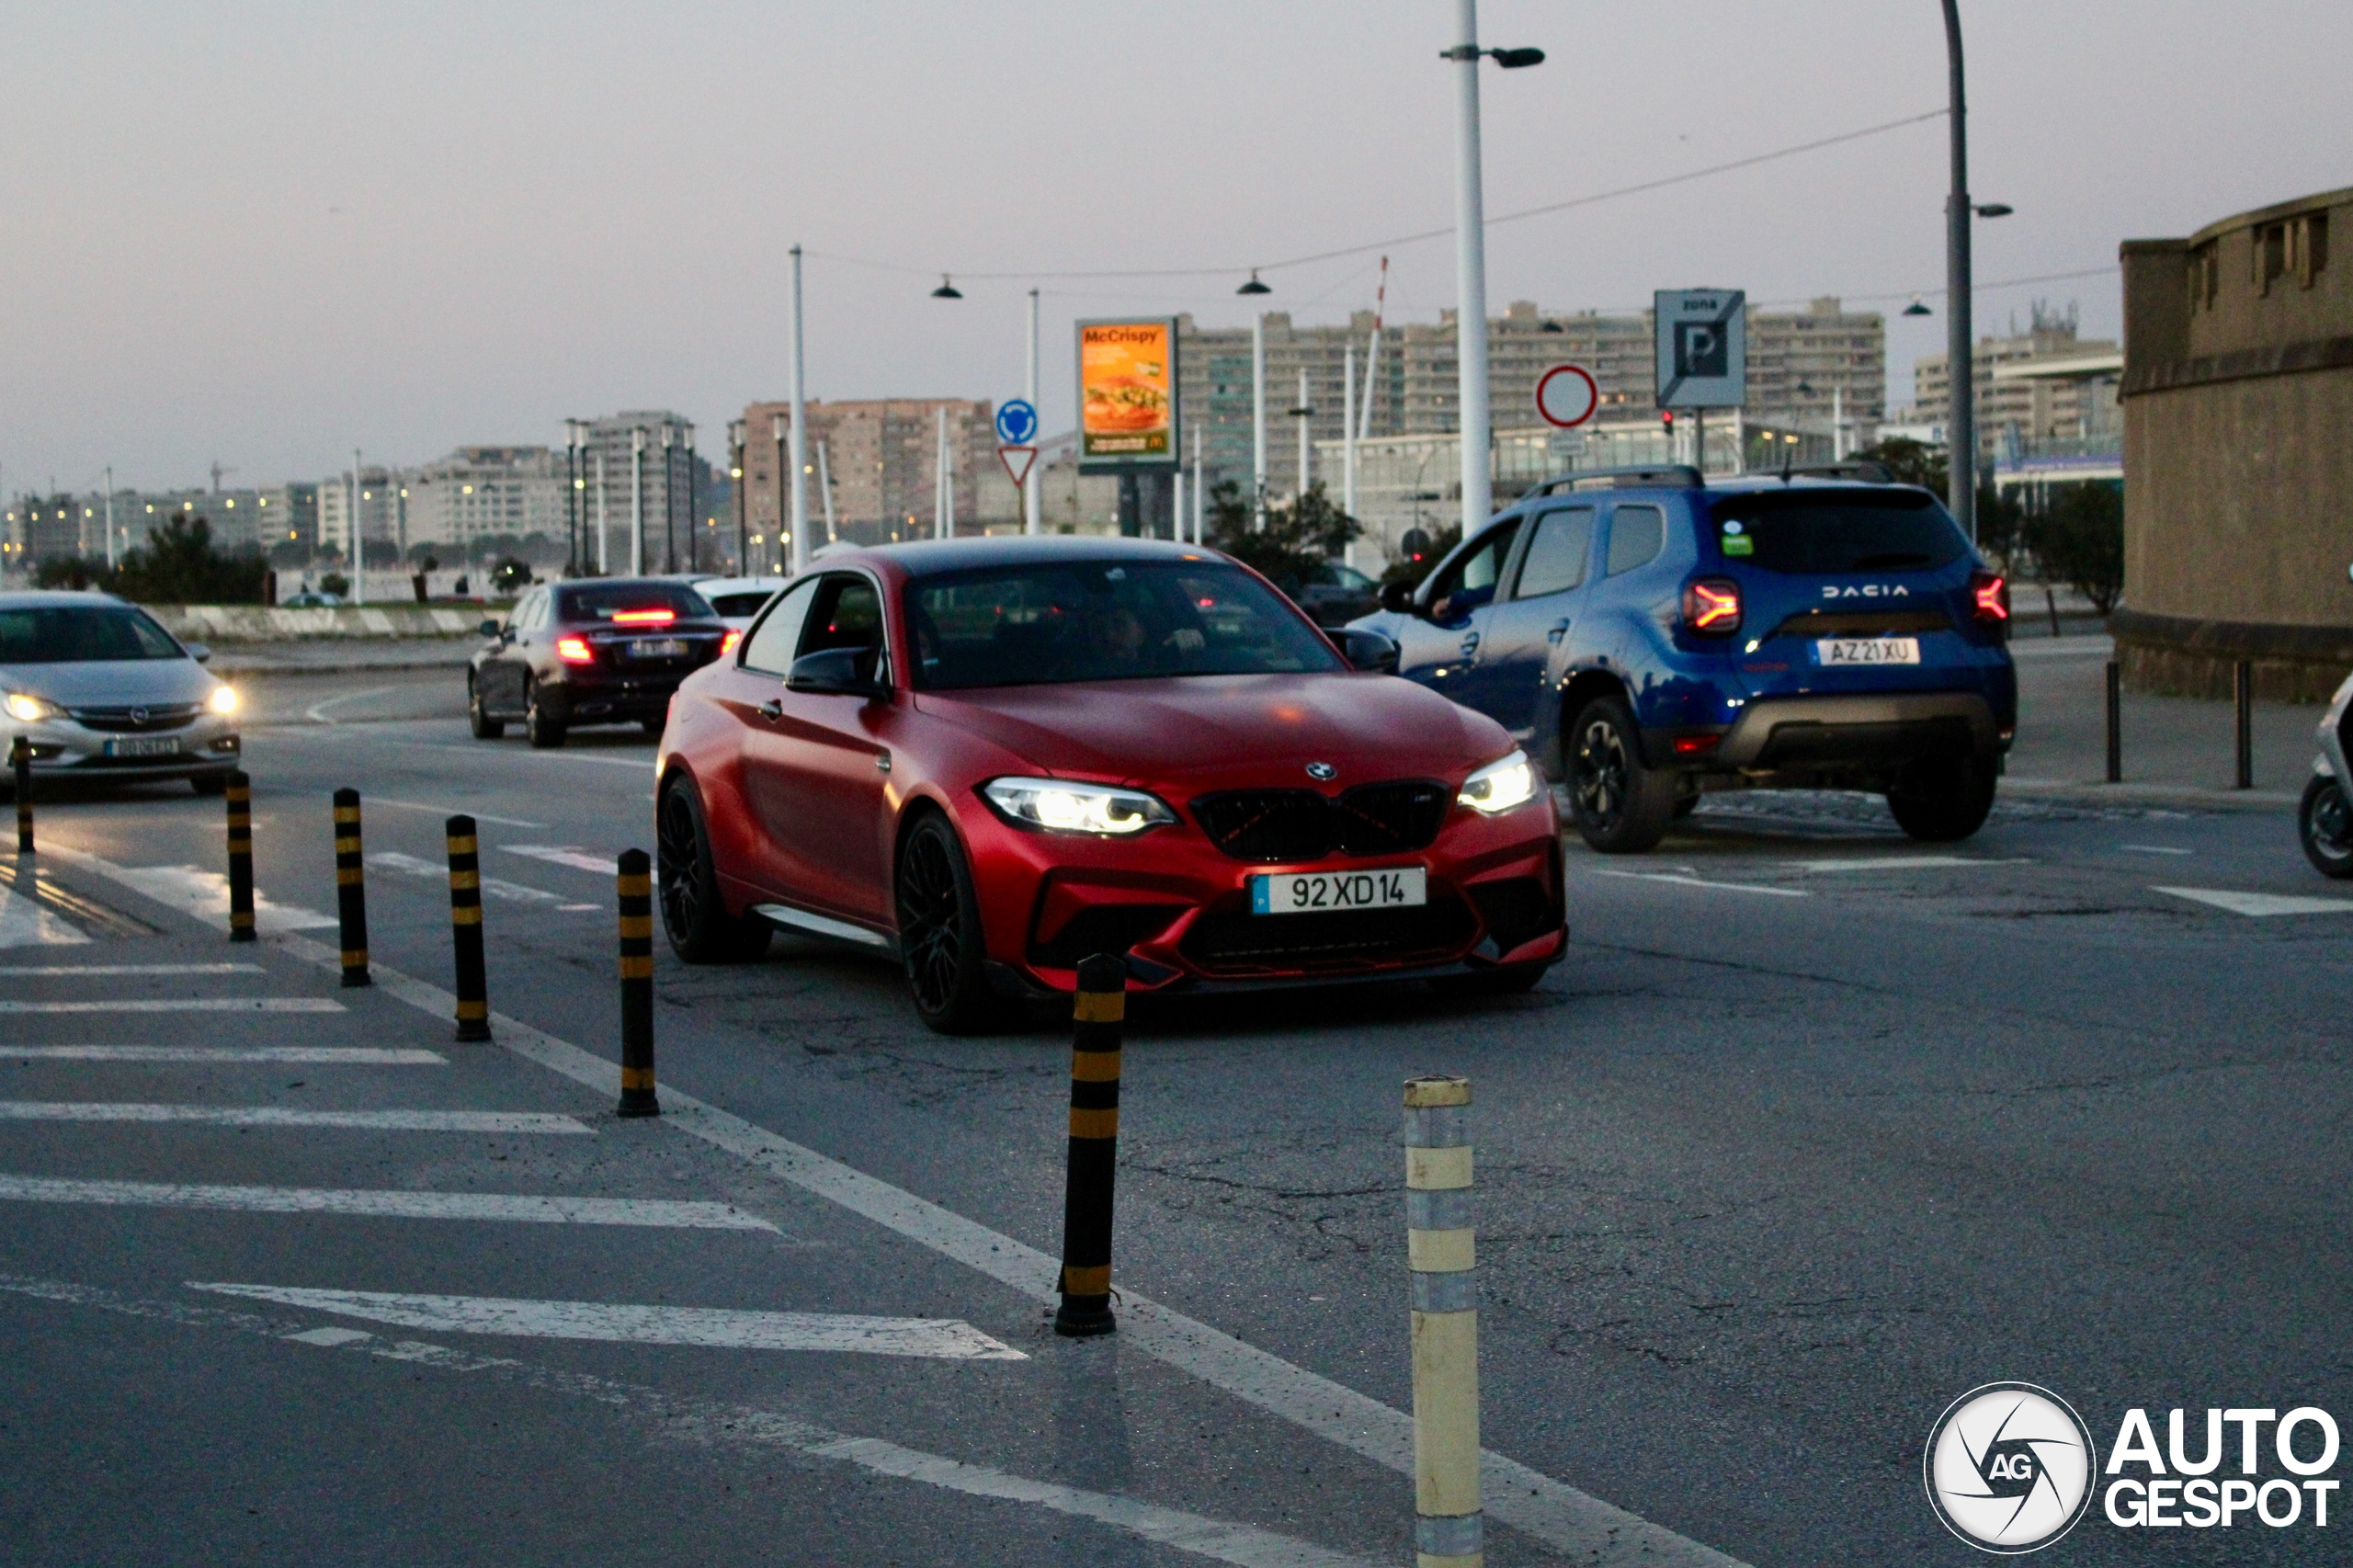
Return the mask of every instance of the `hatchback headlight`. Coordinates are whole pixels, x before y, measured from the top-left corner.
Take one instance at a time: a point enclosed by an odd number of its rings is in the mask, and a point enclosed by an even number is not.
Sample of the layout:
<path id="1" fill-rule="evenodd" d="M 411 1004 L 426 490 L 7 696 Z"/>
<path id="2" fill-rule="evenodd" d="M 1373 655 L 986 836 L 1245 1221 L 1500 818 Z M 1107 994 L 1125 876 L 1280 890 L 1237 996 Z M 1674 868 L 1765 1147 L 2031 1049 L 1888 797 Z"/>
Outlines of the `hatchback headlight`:
<path id="1" fill-rule="evenodd" d="M 1527 803 L 1537 796 L 1539 785 L 1535 769 L 1523 753 L 1517 751 L 1477 770 L 1469 777 L 1458 794 L 1458 802 L 1486 814 L 1496 814 Z"/>
<path id="2" fill-rule="evenodd" d="M 238 710 L 239 697 L 234 688 L 224 684 L 219 687 L 210 694 L 206 705 L 212 713 L 222 716 L 232 715 Z"/>
<path id="3" fill-rule="evenodd" d="M 983 786 L 983 794 L 1005 815 L 1019 824 L 1051 831 L 1122 836 L 1178 820 L 1172 809 L 1154 796 L 1141 791 L 1055 779 L 1014 777 L 995 779 Z"/>
<path id="4" fill-rule="evenodd" d="M 63 709 L 44 699 L 28 694 L 12 693 L 6 698 L 6 710 L 11 717 L 22 722 L 37 722 L 61 716 Z"/>

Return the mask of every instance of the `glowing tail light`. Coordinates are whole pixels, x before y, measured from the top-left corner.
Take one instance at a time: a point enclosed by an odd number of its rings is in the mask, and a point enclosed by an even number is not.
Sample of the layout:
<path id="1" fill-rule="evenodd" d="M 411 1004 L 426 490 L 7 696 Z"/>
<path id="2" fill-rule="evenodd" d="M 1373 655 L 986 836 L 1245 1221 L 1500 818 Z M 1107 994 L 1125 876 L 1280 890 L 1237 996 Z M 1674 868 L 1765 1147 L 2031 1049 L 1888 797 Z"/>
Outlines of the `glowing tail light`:
<path id="1" fill-rule="evenodd" d="M 612 622 L 619 625 L 665 625 L 676 620 L 676 611 L 668 608 L 649 608 L 645 609 L 615 611 L 611 617 Z"/>
<path id="2" fill-rule="evenodd" d="M 731 653 L 740 642 L 743 634 L 741 631 L 736 629 L 730 629 L 724 633 L 719 654 L 722 657 Z"/>
<path id="3" fill-rule="evenodd" d="M 2005 624 L 2010 618 L 2010 602 L 2006 582 L 2000 574 L 1980 569 L 1972 573 L 1970 581 L 1974 617 L 1981 621 Z"/>
<path id="4" fill-rule="evenodd" d="M 1699 579 L 1686 585 L 1683 593 L 1682 614 L 1687 626 L 1693 631 L 1708 635 L 1729 635 L 1738 631 L 1742 620 L 1743 606 L 1739 585 L 1728 578 Z"/>
<path id="5" fill-rule="evenodd" d="M 557 653 L 563 663 L 582 665 L 594 663 L 595 655 L 590 644 L 583 638 L 575 636 L 563 636 L 557 641 Z"/>

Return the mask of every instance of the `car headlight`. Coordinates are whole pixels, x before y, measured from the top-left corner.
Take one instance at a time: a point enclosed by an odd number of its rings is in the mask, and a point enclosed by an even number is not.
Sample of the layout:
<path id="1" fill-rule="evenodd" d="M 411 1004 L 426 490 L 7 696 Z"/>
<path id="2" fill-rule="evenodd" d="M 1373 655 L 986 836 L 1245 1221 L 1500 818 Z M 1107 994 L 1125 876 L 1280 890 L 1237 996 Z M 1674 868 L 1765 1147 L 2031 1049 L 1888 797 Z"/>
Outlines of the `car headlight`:
<path id="1" fill-rule="evenodd" d="M 239 707 L 239 697 L 234 688 L 224 684 L 217 687 L 209 698 L 206 706 L 213 714 L 224 716 L 233 715 Z"/>
<path id="2" fill-rule="evenodd" d="M 1001 812 L 1017 823 L 1051 831 L 1122 835 L 1178 820 L 1171 808 L 1153 795 L 1141 791 L 1055 779 L 1015 777 L 999 778 L 983 785 L 983 793 Z"/>
<path id="3" fill-rule="evenodd" d="M 1523 753 L 1517 751 L 1475 771 L 1466 779 L 1458 795 L 1458 802 L 1486 814 L 1496 814 L 1527 803 L 1537 796 L 1539 785 L 1536 770 Z"/>
<path id="4" fill-rule="evenodd" d="M 58 706 L 40 698 L 28 694 L 12 693 L 6 698 L 6 710 L 12 718 L 24 722 L 37 722 L 60 716 L 63 711 Z"/>

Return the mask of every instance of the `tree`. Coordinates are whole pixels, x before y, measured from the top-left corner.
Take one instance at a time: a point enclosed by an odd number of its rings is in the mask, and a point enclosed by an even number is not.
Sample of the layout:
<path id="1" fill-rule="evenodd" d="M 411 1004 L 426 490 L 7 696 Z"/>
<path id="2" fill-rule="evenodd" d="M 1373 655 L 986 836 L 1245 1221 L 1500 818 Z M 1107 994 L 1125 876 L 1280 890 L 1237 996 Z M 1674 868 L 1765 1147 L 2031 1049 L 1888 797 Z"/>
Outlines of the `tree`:
<path id="1" fill-rule="evenodd" d="M 54 556 L 42 559 L 37 563 L 33 574 L 34 585 L 39 588 L 83 591 L 95 587 L 104 591 L 111 591 L 114 574 L 100 558 L 85 559 L 77 556 Z"/>
<path id="2" fill-rule="evenodd" d="M 1949 490 L 1949 464 L 1944 449 L 1903 437 L 1889 437 L 1853 454 L 1853 460 L 1876 461 L 1886 467 L 1896 483 L 1916 485 L 1941 496 Z"/>
<path id="3" fill-rule="evenodd" d="M 2124 588 L 2123 509 L 2120 487 L 2107 483 L 2088 483 L 2057 487 L 2047 513 L 2024 523 L 2022 543 L 2034 556 L 2044 576 L 2074 586 L 2103 618 L 2112 611 Z"/>
<path id="4" fill-rule="evenodd" d="M 1269 506 L 1263 529 L 1255 528 L 1252 509 L 1236 482 L 1226 480 L 1211 489 L 1210 508 L 1210 544 L 1267 576 L 1287 593 L 1294 593 L 1329 561 L 1343 554 L 1350 541 L 1362 532 L 1360 525 L 1331 500 L 1322 481 L 1316 482 L 1290 506 Z"/>
<path id="5" fill-rule="evenodd" d="M 1401 582 L 1416 584 L 1453 550 L 1462 538 L 1461 525 L 1457 523 L 1433 533 L 1418 528 L 1410 531 L 1424 533 L 1428 542 L 1418 554 L 1404 553 L 1391 562 L 1382 574 L 1381 583 Z"/>
<path id="6" fill-rule="evenodd" d="M 146 543 L 123 553 L 111 590 L 142 603 L 260 603 L 267 565 L 259 551 L 249 546 L 229 553 L 214 546 L 208 518 L 176 514 L 151 534 Z"/>

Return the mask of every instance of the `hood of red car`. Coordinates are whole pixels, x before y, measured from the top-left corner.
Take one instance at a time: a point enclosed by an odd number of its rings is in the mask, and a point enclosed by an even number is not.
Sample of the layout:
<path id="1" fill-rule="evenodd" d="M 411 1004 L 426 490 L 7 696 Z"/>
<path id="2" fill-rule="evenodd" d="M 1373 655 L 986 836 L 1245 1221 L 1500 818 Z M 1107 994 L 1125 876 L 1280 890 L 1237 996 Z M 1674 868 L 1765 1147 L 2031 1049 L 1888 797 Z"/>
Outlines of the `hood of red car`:
<path id="1" fill-rule="evenodd" d="M 1501 726 L 1407 680 L 1378 676 L 1261 675 L 1051 685 L 920 694 L 921 709 L 986 737 L 1047 772 L 1131 782 L 1231 787 L 1239 784 L 1307 786 L 1309 762 L 1332 764 L 1341 787 L 1382 778 L 1461 773 L 1508 752 L 1511 740 Z"/>

